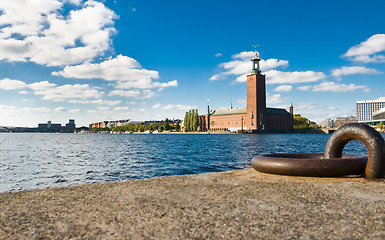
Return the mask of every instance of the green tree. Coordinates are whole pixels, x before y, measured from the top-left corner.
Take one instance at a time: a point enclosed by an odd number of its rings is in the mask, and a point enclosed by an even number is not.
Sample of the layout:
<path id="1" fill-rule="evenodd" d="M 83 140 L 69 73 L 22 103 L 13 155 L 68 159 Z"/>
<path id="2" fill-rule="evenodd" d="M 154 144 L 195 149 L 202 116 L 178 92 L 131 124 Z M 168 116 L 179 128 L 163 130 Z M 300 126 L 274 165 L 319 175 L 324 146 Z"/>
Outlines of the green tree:
<path id="1" fill-rule="evenodd" d="M 180 124 L 178 120 L 175 125 L 175 128 L 178 133 L 180 130 Z"/>
<path id="2" fill-rule="evenodd" d="M 198 131 L 199 121 L 198 115 L 198 111 L 196 108 L 193 115 L 193 131 Z"/>
<path id="3" fill-rule="evenodd" d="M 144 132 L 145 131 L 145 127 L 142 123 L 140 126 L 139 124 L 138 131 L 140 132 Z"/>
<path id="4" fill-rule="evenodd" d="M 165 130 L 170 130 L 170 126 L 168 118 L 166 118 L 163 125 Z"/>
<path id="5" fill-rule="evenodd" d="M 194 126 L 193 128 L 194 124 L 193 126 L 194 122 L 193 124 L 194 119 L 193 121 L 194 117 L 193 118 L 194 114 L 194 110 L 190 110 L 189 113 L 189 126 L 188 130 L 190 131 L 194 131 Z"/>
<path id="6" fill-rule="evenodd" d="M 304 117 L 303 117 L 299 114 L 295 114 L 293 117 L 293 128 L 296 129 L 313 129 L 314 127 L 311 123 L 310 125 L 310 120 Z"/>
<path id="7" fill-rule="evenodd" d="M 185 113 L 184 124 L 184 132 L 188 132 L 189 130 L 189 113 L 187 112 Z"/>
<path id="8" fill-rule="evenodd" d="M 382 130 L 384 128 L 382 124 L 383 123 L 379 123 L 376 125 L 376 129 L 377 128 Z"/>

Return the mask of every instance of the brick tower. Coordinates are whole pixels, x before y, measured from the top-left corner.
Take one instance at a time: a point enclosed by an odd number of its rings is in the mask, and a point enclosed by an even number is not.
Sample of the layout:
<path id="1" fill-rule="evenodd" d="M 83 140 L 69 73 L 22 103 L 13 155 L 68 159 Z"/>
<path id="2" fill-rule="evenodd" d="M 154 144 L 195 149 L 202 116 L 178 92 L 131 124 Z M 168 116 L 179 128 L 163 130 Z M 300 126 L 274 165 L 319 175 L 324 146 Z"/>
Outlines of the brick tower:
<path id="1" fill-rule="evenodd" d="M 289 111 L 292 117 L 293 117 L 294 113 L 293 109 L 294 111 L 293 107 L 294 108 L 292 103 L 291 102 L 289 109 Z"/>
<path id="2" fill-rule="evenodd" d="M 265 124 L 266 112 L 266 86 L 265 75 L 262 75 L 259 64 L 260 59 L 258 58 L 258 54 L 259 53 L 255 52 L 255 56 L 252 60 L 252 69 L 251 74 L 247 76 L 247 109 L 246 118 L 245 122 L 248 130 L 255 131 L 264 129 Z"/>

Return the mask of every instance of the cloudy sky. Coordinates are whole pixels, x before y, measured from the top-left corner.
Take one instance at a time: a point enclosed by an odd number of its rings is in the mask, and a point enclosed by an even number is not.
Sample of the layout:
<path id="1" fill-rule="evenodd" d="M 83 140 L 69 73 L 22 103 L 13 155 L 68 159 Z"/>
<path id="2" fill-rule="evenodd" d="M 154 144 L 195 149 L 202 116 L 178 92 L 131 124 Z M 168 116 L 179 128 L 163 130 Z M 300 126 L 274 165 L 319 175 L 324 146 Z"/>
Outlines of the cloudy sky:
<path id="1" fill-rule="evenodd" d="M 204 114 L 209 99 L 211 109 L 228 108 L 232 102 L 234 107 L 245 107 L 246 97 L 246 76 L 250 71 L 254 45 L 259 45 L 257 49 L 262 60 L 261 67 L 267 81 L 267 106 L 287 108 L 293 102 L 295 112 L 319 123 L 326 118 L 355 115 L 355 101 L 385 98 L 385 2 L 381 0 L 373 1 L 257 1 L 197 1 L 107 0 L 103 1 L 61 0 L 0 0 L 0 126 L 36 126 L 41 122 L 67 123 L 70 118 L 76 120 L 77 126 L 87 126 L 92 122 L 121 119 L 144 120 L 171 118 L 183 118 L 185 111 L 195 107 Z"/>

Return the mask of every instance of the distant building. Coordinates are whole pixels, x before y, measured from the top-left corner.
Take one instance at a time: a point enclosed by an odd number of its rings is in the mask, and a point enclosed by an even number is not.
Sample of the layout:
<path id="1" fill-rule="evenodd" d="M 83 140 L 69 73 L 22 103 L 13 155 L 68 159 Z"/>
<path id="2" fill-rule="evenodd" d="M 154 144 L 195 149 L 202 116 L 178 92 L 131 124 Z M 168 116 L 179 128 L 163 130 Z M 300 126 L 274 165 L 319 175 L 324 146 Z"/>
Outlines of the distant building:
<path id="1" fill-rule="evenodd" d="M 246 108 L 234 108 L 210 111 L 209 106 L 208 108 L 207 115 L 199 115 L 199 124 L 201 131 L 237 131 L 242 130 L 252 132 L 263 130 L 274 131 L 281 131 L 292 130 L 293 126 L 293 104 L 290 105 L 290 114 L 287 110 L 279 108 L 266 108 L 266 86 L 265 75 L 262 75 L 259 66 L 259 59 L 256 52 L 254 59 L 250 60 L 253 62 L 251 74 L 247 76 L 247 104 Z"/>
<path id="2" fill-rule="evenodd" d="M 383 100 L 370 100 L 368 101 L 357 101 L 356 103 L 357 117 L 357 122 L 364 123 L 372 125 L 377 125 L 375 124 L 380 123 L 385 124 L 385 101 Z"/>
<path id="3" fill-rule="evenodd" d="M 357 122 L 357 118 L 352 116 L 350 117 L 338 117 L 335 122 L 335 127 L 338 128 L 350 123 L 355 123 Z"/>
<path id="4" fill-rule="evenodd" d="M 60 131 L 62 126 L 61 124 L 52 124 L 51 120 L 46 123 L 39 123 L 38 126 L 38 130 L 42 132 L 49 132 L 47 131 L 53 132 Z"/>
<path id="5" fill-rule="evenodd" d="M 69 123 L 68 122 L 64 128 L 61 124 L 56 124 L 49 121 L 46 123 L 39 123 L 38 126 L 37 131 L 40 132 L 74 132 L 75 128 L 76 130 L 75 120 L 71 120 L 70 118 Z"/>
<path id="6" fill-rule="evenodd" d="M 335 121 L 331 119 L 326 119 L 321 122 L 321 127 L 324 128 L 334 128 L 335 126 Z"/>
<path id="7" fill-rule="evenodd" d="M 91 123 L 89 126 L 90 129 L 95 128 L 107 128 L 111 127 L 124 126 L 130 123 L 130 119 L 126 119 L 124 120 L 106 121 L 99 122 L 95 123 Z"/>
<path id="8" fill-rule="evenodd" d="M 71 119 L 70 118 L 69 123 L 67 123 L 65 128 L 66 128 L 67 131 L 71 132 L 75 130 L 76 129 L 75 120 Z"/>

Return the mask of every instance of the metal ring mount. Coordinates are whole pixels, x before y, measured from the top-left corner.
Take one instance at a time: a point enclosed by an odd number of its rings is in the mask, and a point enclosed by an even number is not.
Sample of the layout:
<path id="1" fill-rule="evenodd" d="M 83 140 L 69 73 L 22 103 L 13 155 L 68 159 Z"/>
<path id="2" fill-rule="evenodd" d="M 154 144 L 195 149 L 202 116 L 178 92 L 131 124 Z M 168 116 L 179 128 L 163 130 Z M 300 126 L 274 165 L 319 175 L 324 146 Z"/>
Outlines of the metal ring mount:
<path id="1" fill-rule="evenodd" d="M 257 155 L 252 160 L 252 165 L 255 170 L 262 172 L 283 175 L 301 176 L 324 177 L 334 177 L 348 175 L 361 175 L 365 168 L 367 161 L 367 157 L 360 155 L 344 155 L 343 158 L 335 158 L 323 159 L 324 153 L 277 153 L 275 154 Z"/>
<path id="2" fill-rule="evenodd" d="M 385 143 L 383 137 L 374 129 L 370 127 L 365 124 L 357 123 L 352 123 L 343 126 L 333 133 L 326 145 L 325 152 L 325 158 L 340 158 L 342 154 L 343 150 L 347 143 L 353 140 L 357 140 L 362 142 L 366 146 L 368 153 L 368 161 L 364 173 L 364 177 L 371 180 L 376 179 L 384 178 L 385 174 Z"/>
<path id="3" fill-rule="evenodd" d="M 353 123 L 345 125 L 334 132 L 327 143 L 324 154 L 320 153 L 283 153 L 260 155 L 255 156 L 251 162 L 254 169 L 261 172 L 284 175 L 323 177 L 336 177 L 338 176 L 363 174 L 366 179 L 377 179 L 384 178 L 385 174 L 385 142 L 381 135 L 374 129 L 364 124 Z M 353 140 L 357 140 L 363 142 L 368 151 L 368 156 L 360 155 L 342 155 L 343 150 L 347 143 Z"/>

